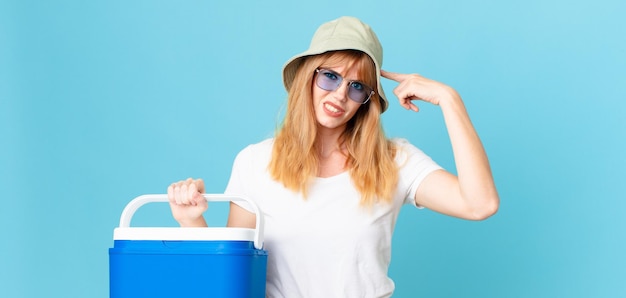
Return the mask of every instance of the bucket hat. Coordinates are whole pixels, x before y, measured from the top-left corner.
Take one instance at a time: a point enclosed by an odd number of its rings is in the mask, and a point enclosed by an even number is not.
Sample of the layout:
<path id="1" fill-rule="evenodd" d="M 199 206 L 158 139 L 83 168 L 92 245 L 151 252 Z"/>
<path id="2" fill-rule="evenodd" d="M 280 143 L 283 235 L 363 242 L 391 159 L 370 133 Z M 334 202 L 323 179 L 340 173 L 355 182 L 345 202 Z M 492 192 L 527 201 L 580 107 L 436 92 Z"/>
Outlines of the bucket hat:
<path id="1" fill-rule="evenodd" d="M 381 113 L 387 109 L 388 103 L 384 94 L 381 83 L 381 76 L 380 72 L 383 61 L 383 52 L 382 47 L 376 35 L 369 25 L 354 17 L 344 16 L 321 25 L 316 31 L 307 50 L 289 59 L 285 64 L 283 68 L 283 80 L 286 90 L 289 91 L 293 82 L 296 72 L 299 66 L 303 61 L 305 57 L 320 54 L 331 51 L 340 50 L 357 50 L 363 52 L 371 57 L 375 65 L 376 71 L 377 87 L 376 91 L 380 97 L 382 109 Z"/>

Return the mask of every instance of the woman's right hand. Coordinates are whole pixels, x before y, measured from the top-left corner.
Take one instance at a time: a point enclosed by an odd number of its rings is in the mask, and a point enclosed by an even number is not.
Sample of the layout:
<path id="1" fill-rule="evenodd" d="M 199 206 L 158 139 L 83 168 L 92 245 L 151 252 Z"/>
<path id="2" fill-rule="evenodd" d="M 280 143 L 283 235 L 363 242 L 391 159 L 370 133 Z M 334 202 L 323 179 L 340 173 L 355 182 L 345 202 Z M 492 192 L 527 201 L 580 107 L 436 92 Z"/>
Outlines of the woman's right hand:
<path id="1" fill-rule="evenodd" d="M 173 216 L 178 223 L 184 227 L 206 227 L 206 221 L 204 220 L 203 213 L 208 209 L 208 204 L 206 200 L 202 195 L 205 191 L 204 183 L 202 179 L 195 179 L 189 178 L 185 180 L 172 183 L 167 190 L 169 202 Z"/>

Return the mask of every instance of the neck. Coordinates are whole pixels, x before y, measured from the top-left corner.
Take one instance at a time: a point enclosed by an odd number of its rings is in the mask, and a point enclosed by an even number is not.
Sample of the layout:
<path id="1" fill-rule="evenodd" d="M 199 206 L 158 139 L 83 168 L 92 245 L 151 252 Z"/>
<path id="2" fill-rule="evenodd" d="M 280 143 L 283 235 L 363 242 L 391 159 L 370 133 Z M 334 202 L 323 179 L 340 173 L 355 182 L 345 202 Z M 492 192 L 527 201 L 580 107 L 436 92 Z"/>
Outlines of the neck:
<path id="1" fill-rule="evenodd" d="M 339 148 L 339 139 L 343 131 L 336 129 L 319 129 L 316 141 L 318 149 L 318 153 L 321 158 L 327 158 L 331 156 L 334 152 L 340 152 L 342 148 Z"/>

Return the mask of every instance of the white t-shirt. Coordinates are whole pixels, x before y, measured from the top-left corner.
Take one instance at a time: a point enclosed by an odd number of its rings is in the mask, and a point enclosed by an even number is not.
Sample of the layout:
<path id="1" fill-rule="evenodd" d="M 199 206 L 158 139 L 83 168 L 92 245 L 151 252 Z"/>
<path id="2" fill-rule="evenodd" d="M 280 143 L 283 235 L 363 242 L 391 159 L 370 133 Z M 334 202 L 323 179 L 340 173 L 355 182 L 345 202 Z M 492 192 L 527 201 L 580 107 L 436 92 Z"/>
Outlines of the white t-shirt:
<path id="1" fill-rule="evenodd" d="M 391 253 L 392 234 L 402 204 L 415 204 L 413 199 L 420 182 L 431 172 L 441 168 L 420 150 L 403 139 L 393 139 L 399 149 L 395 159 L 400 168 L 399 183 L 392 203 L 377 203 L 371 210 L 360 206 L 360 195 L 351 182 L 349 172 L 344 172 L 333 177 L 313 179 L 306 200 L 300 194 L 287 189 L 271 178 L 267 169 L 272 154 L 273 138 L 247 147 L 239 153 L 235 160 L 230 180 L 225 193 L 246 196 L 255 202 L 264 215 L 264 247 L 268 252 L 267 285 L 267 297 L 388 297 L 394 292 L 394 282 L 387 276 Z M 251 211 L 250 207 L 243 203 L 242 207 Z"/>

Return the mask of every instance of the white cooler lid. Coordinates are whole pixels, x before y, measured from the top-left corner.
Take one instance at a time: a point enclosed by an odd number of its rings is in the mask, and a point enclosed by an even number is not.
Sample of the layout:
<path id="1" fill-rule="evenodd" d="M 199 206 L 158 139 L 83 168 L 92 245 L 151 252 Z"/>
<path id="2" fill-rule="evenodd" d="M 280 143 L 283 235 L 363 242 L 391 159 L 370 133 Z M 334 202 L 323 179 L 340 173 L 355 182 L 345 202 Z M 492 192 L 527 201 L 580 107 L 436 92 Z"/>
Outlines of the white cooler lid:
<path id="1" fill-rule="evenodd" d="M 202 241 L 255 241 L 255 229 L 226 227 L 213 227 L 209 228 L 205 227 L 119 227 L 114 229 L 114 240 L 179 240 Z"/>

